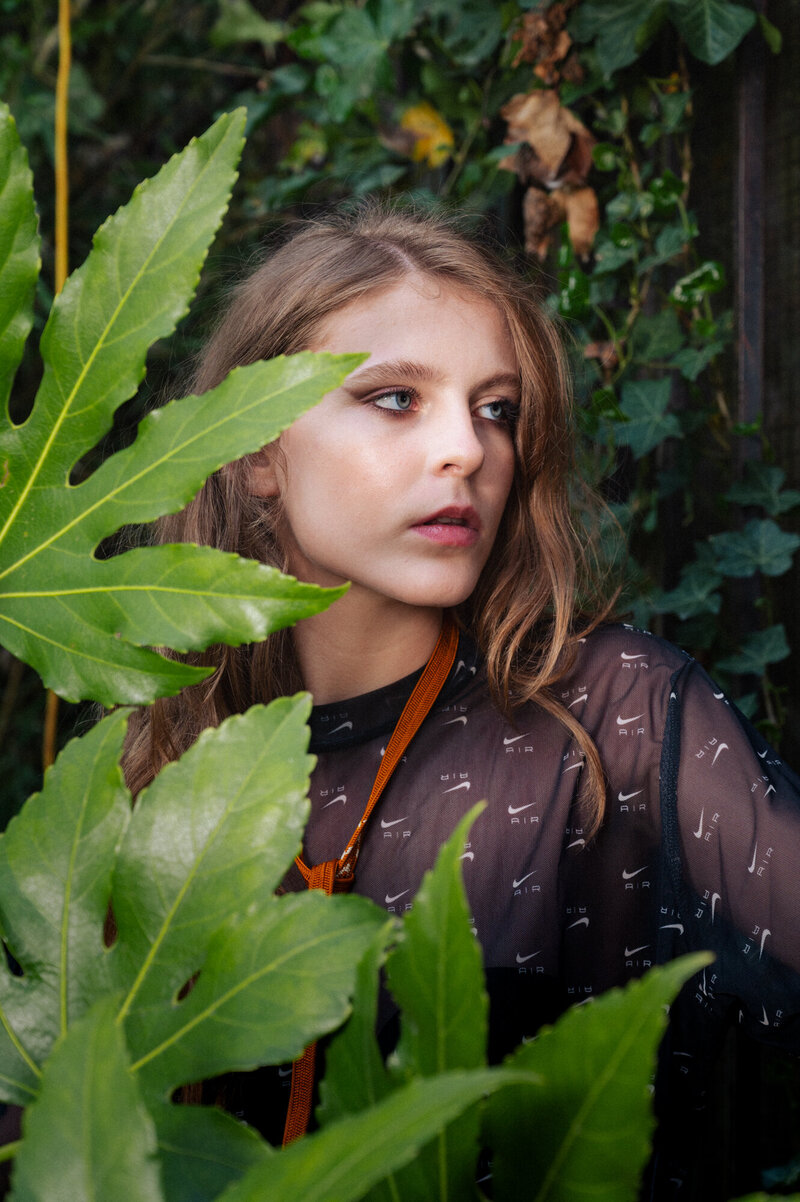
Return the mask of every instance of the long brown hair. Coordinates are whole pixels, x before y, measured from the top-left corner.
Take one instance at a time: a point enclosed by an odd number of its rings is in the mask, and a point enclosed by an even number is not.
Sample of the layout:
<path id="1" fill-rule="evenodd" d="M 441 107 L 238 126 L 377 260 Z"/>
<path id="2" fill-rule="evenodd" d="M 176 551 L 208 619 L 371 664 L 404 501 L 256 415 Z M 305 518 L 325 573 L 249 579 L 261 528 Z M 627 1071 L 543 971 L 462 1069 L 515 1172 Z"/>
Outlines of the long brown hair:
<path id="1" fill-rule="evenodd" d="M 573 420 L 570 384 L 560 337 L 529 284 L 480 241 L 462 233 L 453 219 L 372 205 L 306 223 L 234 290 L 229 306 L 200 357 L 191 390 L 200 393 L 218 384 L 233 367 L 309 348 L 328 316 L 355 300 L 392 287 L 406 274 L 421 273 L 491 301 L 503 316 L 515 350 L 521 378 L 521 407 L 515 434 L 516 464 L 512 489 L 492 552 L 473 593 L 458 609 L 457 619 L 472 635 L 485 656 L 489 686 L 497 706 L 508 715 L 520 703 L 533 699 L 567 726 L 587 758 L 583 792 L 589 828 L 595 829 L 602 816 L 605 791 L 600 761 L 590 737 L 553 695 L 552 686 L 570 667 L 578 636 L 609 615 L 611 607 L 586 551 L 586 536 L 573 525 L 570 489 L 573 478 Z M 289 632 L 281 632 L 262 643 L 237 648 L 213 647 L 195 660 L 218 668 L 211 680 L 142 711 L 133 724 L 124 766 L 134 793 L 150 781 L 164 763 L 179 756 L 206 727 L 247 706 L 302 687 Z M 160 541 L 189 541 L 220 547 L 285 569 L 276 502 L 253 495 L 249 480 L 254 456 L 230 464 L 214 475 L 185 510 L 160 521 Z"/>

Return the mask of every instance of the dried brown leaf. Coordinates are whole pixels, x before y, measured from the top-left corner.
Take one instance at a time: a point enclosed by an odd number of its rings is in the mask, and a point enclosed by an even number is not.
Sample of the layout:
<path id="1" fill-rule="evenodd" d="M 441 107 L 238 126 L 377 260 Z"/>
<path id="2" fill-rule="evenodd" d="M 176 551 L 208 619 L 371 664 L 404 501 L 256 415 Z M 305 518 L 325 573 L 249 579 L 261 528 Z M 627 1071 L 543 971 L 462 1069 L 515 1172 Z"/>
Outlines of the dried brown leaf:
<path id="1" fill-rule="evenodd" d="M 526 252 L 544 258 L 549 248 L 552 230 L 563 221 L 565 214 L 561 194 L 557 192 L 550 194 L 537 187 L 531 187 L 526 191 L 523 203 L 523 215 Z"/>
<path id="2" fill-rule="evenodd" d="M 578 118 L 560 103 L 557 93 L 551 89 L 541 89 L 527 94 L 517 94 L 500 110 L 508 125 L 508 142 L 526 142 L 533 150 L 533 159 L 519 154 L 516 169 L 523 181 L 536 180 L 552 188 L 564 182 L 583 184 L 591 166 L 591 154 L 594 138 Z"/>
<path id="3" fill-rule="evenodd" d="M 612 341 L 601 341 L 587 344 L 584 349 L 584 358 L 588 360 L 597 359 L 604 373 L 613 371 L 619 364 L 616 346 Z"/>
<path id="4" fill-rule="evenodd" d="M 579 256 L 585 256 L 590 253 L 600 222 L 599 206 L 595 191 L 588 186 L 577 189 L 560 192 L 560 196 L 565 212 L 572 244 L 575 251 Z"/>

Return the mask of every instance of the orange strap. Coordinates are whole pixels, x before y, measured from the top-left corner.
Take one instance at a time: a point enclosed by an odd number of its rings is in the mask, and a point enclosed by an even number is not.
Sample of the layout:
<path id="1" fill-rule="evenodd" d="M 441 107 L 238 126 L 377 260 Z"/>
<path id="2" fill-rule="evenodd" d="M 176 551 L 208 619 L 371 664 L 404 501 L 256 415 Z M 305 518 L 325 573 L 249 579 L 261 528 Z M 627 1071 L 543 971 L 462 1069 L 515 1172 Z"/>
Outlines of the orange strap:
<path id="1" fill-rule="evenodd" d="M 448 676 L 455 658 L 458 641 L 457 628 L 450 617 L 446 616 L 434 650 L 404 708 L 385 751 L 363 814 L 340 858 L 308 867 L 298 855 L 295 861 L 309 889 L 320 889 L 329 894 L 348 891 L 352 886 L 365 825 L 401 758 L 429 712 Z M 314 1077 L 316 1043 L 311 1043 L 293 1066 L 290 1099 L 283 1139 L 284 1147 L 306 1131 L 310 1116 Z"/>

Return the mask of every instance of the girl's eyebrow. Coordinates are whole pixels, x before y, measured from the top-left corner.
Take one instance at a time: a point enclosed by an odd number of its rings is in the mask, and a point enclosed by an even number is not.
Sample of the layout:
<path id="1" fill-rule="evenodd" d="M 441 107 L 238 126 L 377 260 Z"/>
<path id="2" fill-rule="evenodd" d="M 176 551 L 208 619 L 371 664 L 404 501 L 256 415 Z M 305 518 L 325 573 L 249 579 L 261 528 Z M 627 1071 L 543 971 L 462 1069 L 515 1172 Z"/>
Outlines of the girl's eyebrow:
<path id="1" fill-rule="evenodd" d="M 397 385 L 404 381 L 415 383 L 441 382 L 443 375 L 429 365 L 405 360 L 384 361 L 373 365 L 369 364 L 351 374 L 343 384 L 345 390 L 352 391 L 352 385 L 358 389 L 391 384 Z M 510 372 L 498 372 L 479 382 L 472 390 L 474 395 L 495 388 L 500 388 L 518 393 L 520 389 L 520 380 L 517 374 Z"/>

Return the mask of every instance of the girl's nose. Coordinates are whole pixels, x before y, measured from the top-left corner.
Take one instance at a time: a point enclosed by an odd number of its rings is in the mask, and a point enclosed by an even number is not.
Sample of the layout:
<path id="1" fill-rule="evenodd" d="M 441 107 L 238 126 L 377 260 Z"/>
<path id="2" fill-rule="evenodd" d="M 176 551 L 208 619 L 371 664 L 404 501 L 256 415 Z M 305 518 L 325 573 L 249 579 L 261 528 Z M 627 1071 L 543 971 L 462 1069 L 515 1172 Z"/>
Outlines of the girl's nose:
<path id="1" fill-rule="evenodd" d="M 469 476 L 480 468 L 485 458 L 485 449 L 477 431 L 474 419 L 467 402 L 462 400 L 458 405 L 442 406 L 431 429 L 427 431 L 435 472 Z"/>

